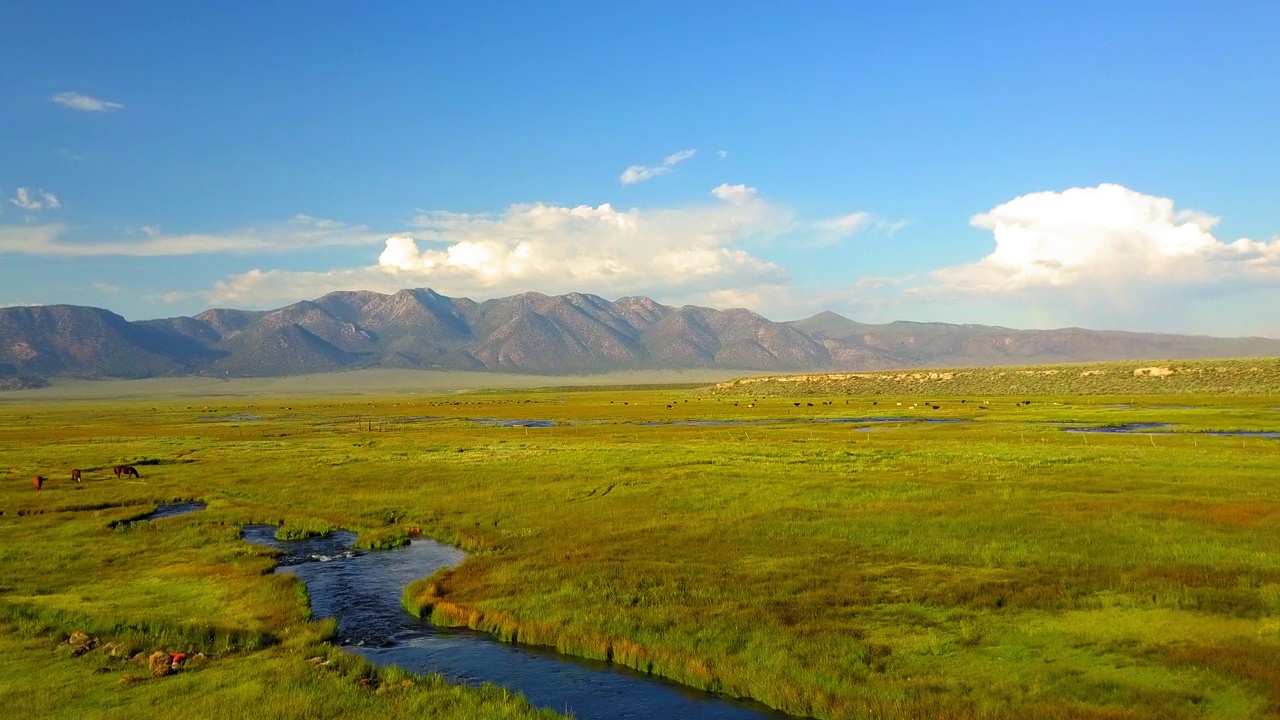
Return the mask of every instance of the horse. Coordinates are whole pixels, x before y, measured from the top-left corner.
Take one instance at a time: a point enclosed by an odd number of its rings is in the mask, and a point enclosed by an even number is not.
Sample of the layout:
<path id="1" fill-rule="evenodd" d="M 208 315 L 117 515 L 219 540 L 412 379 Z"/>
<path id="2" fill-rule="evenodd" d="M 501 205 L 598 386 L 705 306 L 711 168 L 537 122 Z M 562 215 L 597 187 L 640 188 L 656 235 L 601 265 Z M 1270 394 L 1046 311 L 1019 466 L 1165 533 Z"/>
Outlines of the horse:
<path id="1" fill-rule="evenodd" d="M 41 490 L 46 479 L 41 476 L 36 474 L 33 481 L 34 486 L 37 491 Z"/>
<path id="2" fill-rule="evenodd" d="M 124 466 L 114 466 L 113 471 L 116 477 L 119 478 L 123 471 Z"/>
<path id="3" fill-rule="evenodd" d="M 132 466 L 121 466 L 119 469 L 119 473 L 125 477 L 129 477 L 140 478 L 140 477 L 136 469 Z"/>
<path id="4" fill-rule="evenodd" d="M 71 479 L 79 483 L 82 479 L 81 470 L 77 469 L 72 469 L 71 474 Z"/>

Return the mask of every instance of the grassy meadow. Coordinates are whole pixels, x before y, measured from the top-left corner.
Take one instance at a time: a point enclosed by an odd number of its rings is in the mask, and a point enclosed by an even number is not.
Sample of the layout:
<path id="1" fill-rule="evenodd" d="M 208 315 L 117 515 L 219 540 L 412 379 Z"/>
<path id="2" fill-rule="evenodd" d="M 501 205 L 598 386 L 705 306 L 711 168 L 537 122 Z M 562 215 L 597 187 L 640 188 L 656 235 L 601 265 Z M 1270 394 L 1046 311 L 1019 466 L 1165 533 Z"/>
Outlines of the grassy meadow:
<path id="1" fill-rule="evenodd" d="M 370 547 L 394 545 L 414 527 L 473 553 L 461 566 L 410 586 L 404 606 L 439 623 L 469 625 L 510 641 L 555 646 L 563 652 L 618 662 L 702 688 L 751 697 L 791 713 L 824 718 L 1244 718 L 1280 716 L 1280 439 L 1206 435 L 1202 431 L 1280 431 L 1280 397 L 1271 394 L 1169 393 L 1086 395 L 1053 385 L 950 395 L 938 384 L 898 394 L 828 384 L 789 395 L 757 384 L 719 388 L 524 390 L 444 395 L 146 398 L 82 401 L 0 396 L 0 697 L 0 717 L 155 717 L 172 715 L 175 703 L 196 716 L 517 718 L 552 715 L 499 688 L 464 688 L 369 665 L 326 644 L 334 626 L 308 618 L 305 588 L 289 576 L 271 576 L 272 552 L 238 540 L 245 522 L 280 523 L 282 537 L 349 527 Z M 157 649 L 204 656 L 181 672 L 152 679 L 142 659 Z M 205 500 L 208 511 L 149 523 L 128 523 L 165 500 Z M 1071 434 L 1062 427 L 1172 423 L 1152 433 Z M 956 422 L 809 422 L 853 416 Z M 554 420 L 556 427 L 505 427 L 487 420 Z M 142 478 L 117 481 L 109 468 L 127 461 Z M 96 641 L 80 651 L 66 640 L 79 630 Z M 50 479 L 40 493 L 31 486 L 36 472 Z M 86 471 L 81 484 L 68 480 L 72 467 Z"/>

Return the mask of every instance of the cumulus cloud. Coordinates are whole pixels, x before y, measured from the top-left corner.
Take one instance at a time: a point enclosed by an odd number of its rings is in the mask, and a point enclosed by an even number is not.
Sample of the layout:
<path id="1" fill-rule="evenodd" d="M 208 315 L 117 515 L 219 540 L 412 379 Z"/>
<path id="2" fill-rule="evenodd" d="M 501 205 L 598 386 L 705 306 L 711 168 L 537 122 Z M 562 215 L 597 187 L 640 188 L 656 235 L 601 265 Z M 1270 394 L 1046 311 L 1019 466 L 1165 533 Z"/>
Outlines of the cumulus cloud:
<path id="1" fill-rule="evenodd" d="M 621 184 L 628 185 L 643 182 L 668 173 L 677 165 L 695 156 L 697 149 L 688 149 L 675 152 L 665 157 L 662 164 L 655 166 L 631 165 L 620 176 Z"/>
<path id="2" fill-rule="evenodd" d="M 49 99 L 55 104 L 75 110 L 87 112 L 110 112 L 123 109 L 124 105 L 120 103 L 102 100 L 75 92 L 63 92 L 54 95 Z"/>
<path id="3" fill-rule="evenodd" d="M 144 226 L 139 230 L 146 238 L 102 240 L 83 238 L 84 233 L 75 231 L 61 222 L 34 226 L 0 226 L 0 254 L 7 253 L 49 257 L 146 256 L 176 256 L 239 253 L 287 252 L 323 247 L 379 244 L 386 238 L 385 233 L 375 233 L 365 226 L 355 226 L 300 215 L 284 223 L 223 233 L 164 234 L 157 225 Z"/>
<path id="4" fill-rule="evenodd" d="M 739 186 L 737 191 L 716 195 L 721 199 L 698 206 L 673 209 L 621 210 L 607 204 L 570 207 L 538 203 L 514 205 L 501 214 L 425 213 L 414 219 L 416 230 L 387 237 L 376 265 L 323 272 L 255 271 L 221 281 L 209 294 L 213 302 L 285 300 L 311 296 L 337 289 L 372 289 L 391 291 L 410 286 L 429 286 L 447 294 L 480 294 L 493 296 L 535 289 L 545 292 L 589 291 L 616 296 L 631 293 L 665 292 L 669 296 L 699 296 L 723 288 L 777 285 L 787 280 L 784 269 L 757 257 L 737 245 L 789 231 L 794 225 L 790 212 L 761 198 L 754 188 Z"/>
<path id="5" fill-rule="evenodd" d="M 26 187 L 19 187 L 16 191 L 14 197 L 10 199 L 10 203 L 28 212 L 59 209 L 61 205 L 59 200 L 53 193 L 42 190 L 32 190 Z"/>
<path id="6" fill-rule="evenodd" d="M 935 270 L 932 275 L 942 290 L 972 293 L 998 293 L 1057 288 L 1117 290 L 1131 285 L 1169 285 L 1280 277 L 1280 239 L 1265 241 L 1239 239 L 1229 243 L 1218 240 L 1213 234 L 1218 218 L 1198 211 L 1177 209 L 1171 199 L 1146 195 L 1119 185 L 1105 184 L 1099 186 L 1023 195 L 971 219 L 972 225 L 992 232 L 995 242 L 995 250 L 977 262 Z"/>

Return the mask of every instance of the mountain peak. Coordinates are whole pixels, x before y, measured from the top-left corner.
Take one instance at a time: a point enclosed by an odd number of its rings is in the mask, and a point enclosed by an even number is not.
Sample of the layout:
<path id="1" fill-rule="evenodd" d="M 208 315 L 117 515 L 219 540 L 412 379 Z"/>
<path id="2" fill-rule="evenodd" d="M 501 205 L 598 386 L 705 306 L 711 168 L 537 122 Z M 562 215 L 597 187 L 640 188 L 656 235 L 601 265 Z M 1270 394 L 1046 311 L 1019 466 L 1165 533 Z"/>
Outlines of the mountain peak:
<path id="1" fill-rule="evenodd" d="M 152 377 L 201 373 L 242 376 L 294 374 L 366 367 L 384 367 L 550 373 L 593 373 L 624 369 L 716 367 L 756 371 L 865 370 L 897 367 L 1011 364 L 1156 358 L 1280 356 L 1280 340 L 1256 338 L 1229 339 L 1067 329 L 1038 331 L 937 323 L 896 322 L 883 325 L 862 324 L 830 311 L 788 323 L 777 323 L 743 308 L 720 310 L 690 305 L 675 309 L 640 295 L 611 300 L 579 291 L 554 297 L 536 291 L 482 302 L 442 295 L 427 287 L 388 293 L 343 290 L 264 312 L 215 307 L 190 317 L 131 322 L 105 309 L 65 305 L 0 308 L 0 388 L 26 387 L 59 376 L 100 377 Z"/>

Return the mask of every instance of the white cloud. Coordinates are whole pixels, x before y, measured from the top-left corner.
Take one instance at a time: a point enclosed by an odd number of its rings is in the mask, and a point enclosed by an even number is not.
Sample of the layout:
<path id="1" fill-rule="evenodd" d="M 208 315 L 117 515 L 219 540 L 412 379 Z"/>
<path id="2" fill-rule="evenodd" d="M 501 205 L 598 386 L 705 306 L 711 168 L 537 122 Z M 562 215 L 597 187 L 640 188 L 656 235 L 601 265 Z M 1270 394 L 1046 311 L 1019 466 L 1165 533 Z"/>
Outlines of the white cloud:
<path id="1" fill-rule="evenodd" d="M 75 232 L 64 224 L 57 223 L 34 226 L 0 226 L 0 254 L 7 253 L 52 257 L 143 256 L 177 256 L 228 253 L 252 253 L 297 251 L 320 247 L 369 245 L 381 243 L 386 237 L 385 233 L 375 233 L 365 226 L 355 226 L 299 215 L 289 221 L 269 226 L 225 233 L 163 234 L 158 226 L 143 226 L 141 230 L 146 239 L 106 240 L 69 239 Z"/>
<path id="2" fill-rule="evenodd" d="M 44 210 L 52 210 L 61 208 L 60 200 L 52 193 L 41 190 L 32 190 L 26 187 L 21 187 L 16 190 L 14 197 L 8 202 L 28 212 L 38 212 Z"/>
<path id="3" fill-rule="evenodd" d="M 802 246 L 811 249 L 825 248 L 836 244 L 856 234 L 872 231 L 890 237 L 910 223 L 906 220 L 890 221 L 877 217 L 868 212 L 860 211 L 819 221 L 813 224 L 812 229 Z"/>
<path id="4" fill-rule="evenodd" d="M 725 150 L 718 150 L 716 153 L 718 159 L 725 159 L 730 155 L 729 151 Z"/>
<path id="5" fill-rule="evenodd" d="M 1068 289 L 1132 296 L 1134 286 L 1162 286 L 1211 283 L 1280 277 L 1280 238 L 1266 242 L 1241 239 L 1226 244 L 1212 235 L 1219 218 L 1195 211 L 1175 209 L 1172 199 L 1149 196 L 1112 183 L 1098 186 L 1024 195 L 970 219 L 974 226 L 992 231 L 996 245 L 992 253 L 976 262 L 937 270 L 931 274 L 941 291 L 972 293 L 1004 293 L 1027 290 Z"/>
<path id="6" fill-rule="evenodd" d="M 740 186 L 718 202 L 678 209 L 620 210 L 609 204 L 570 207 L 540 204 L 515 205 L 494 216 L 432 211 L 415 218 L 416 231 L 387 237 L 376 265 L 323 272 L 254 271 L 220 281 L 208 294 L 209 301 L 261 304 L 311 297 L 336 289 L 398 290 L 405 287 L 428 286 L 447 294 L 496 296 L 530 290 L 549 292 L 587 291 L 610 295 L 662 292 L 665 297 L 698 297 L 727 288 L 778 285 L 787 279 L 783 268 L 756 257 L 736 245 L 788 231 L 794 226 L 790 212 L 759 197 L 754 189 Z"/>
<path id="7" fill-rule="evenodd" d="M 756 188 L 747 186 L 743 184 L 731 185 L 726 183 L 718 186 L 711 191 L 712 194 L 721 199 L 734 204 L 745 204 L 751 202 L 757 198 L 758 192 Z"/>
<path id="8" fill-rule="evenodd" d="M 850 214 L 829 219 L 820 222 L 819 227 L 837 237 L 842 237 L 851 235 L 867 227 L 871 220 L 871 215 L 866 212 L 856 212 Z"/>
<path id="9" fill-rule="evenodd" d="M 53 103 L 78 111 L 93 112 L 109 112 L 123 109 L 124 105 L 116 102 L 106 101 L 88 96 L 75 92 L 64 92 L 53 95 L 50 99 Z"/>
<path id="10" fill-rule="evenodd" d="M 628 185 L 643 182 L 668 173 L 677 165 L 695 156 L 697 149 L 688 149 L 675 152 L 665 157 L 661 165 L 649 167 L 650 166 L 635 165 L 629 166 L 620 177 L 621 184 Z"/>

